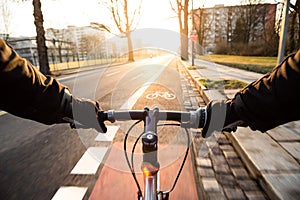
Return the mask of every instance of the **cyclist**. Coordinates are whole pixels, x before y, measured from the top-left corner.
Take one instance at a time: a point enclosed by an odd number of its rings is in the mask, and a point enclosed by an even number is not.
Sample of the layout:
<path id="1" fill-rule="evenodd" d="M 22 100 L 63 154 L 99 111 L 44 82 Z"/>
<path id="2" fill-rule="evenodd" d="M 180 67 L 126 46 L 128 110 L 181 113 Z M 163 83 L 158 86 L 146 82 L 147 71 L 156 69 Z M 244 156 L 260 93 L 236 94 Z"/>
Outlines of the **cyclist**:
<path id="1" fill-rule="evenodd" d="M 1 109 L 20 117 L 37 121 L 45 124 L 66 123 L 73 123 L 75 118 L 78 123 L 89 128 L 94 128 L 101 132 L 106 132 L 106 128 L 104 124 L 96 118 L 102 110 L 98 102 L 87 99 L 74 97 L 69 91 L 68 88 L 59 82 L 54 78 L 49 76 L 45 76 L 41 73 L 26 60 L 18 55 L 5 41 L 0 38 L 0 85 L 1 89 L 0 108 Z"/>
<path id="2" fill-rule="evenodd" d="M 286 57 L 284 61 L 276 67 L 274 68 L 272 72 L 265 75 L 256 81 L 250 84 L 236 94 L 233 99 L 225 101 L 212 101 L 207 105 L 208 120 L 202 134 L 204 137 L 208 137 L 214 130 L 235 130 L 237 126 L 248 126 L 253 130 L 257 130 L 264 132 L 282 124 L 300 119 L 300 105 L 299 101 L 300 97 L 300 48 L 298 51 Z M 219 120 L 225 123 L 215 123 Z"/>
<path id="3" fill-rule="evenodd" d="M 92 127 L 101 132 L 106 132 L 106 127 L 102 121 L 97 119 L 98 114 L 102 112 L 98 102 L 86 99 L 77 98 L 72 95 L 67 88 L 52 77 L 45 76 L 35 69 L 31 64 L 21 57 L 9 46 L 0 38 L 0 82 L 2 94 L 0 100 L 0 109 L 4 110 L 18 116 L 34 120 L 45 124 L 64 123 L 74 122 L 74 117 L 78 122 L 87 127 Z M 295 53 L 290 55 L 270 73 L 267 74 L 258 80 L 252 83 L 236 94 L 233 99 L 225 101 L 211 101 L 207 107 L 207 120 L 202 132 L 202 137 L 208 137 L 215 130 L 235 130 L 237 126 L 248 126 L 254 130 L 259 130 L 263 132 L 282 124 L 292 121 L 300 119 L 300 106 L 298 99 L 300 96 L 300 49 Z"/>

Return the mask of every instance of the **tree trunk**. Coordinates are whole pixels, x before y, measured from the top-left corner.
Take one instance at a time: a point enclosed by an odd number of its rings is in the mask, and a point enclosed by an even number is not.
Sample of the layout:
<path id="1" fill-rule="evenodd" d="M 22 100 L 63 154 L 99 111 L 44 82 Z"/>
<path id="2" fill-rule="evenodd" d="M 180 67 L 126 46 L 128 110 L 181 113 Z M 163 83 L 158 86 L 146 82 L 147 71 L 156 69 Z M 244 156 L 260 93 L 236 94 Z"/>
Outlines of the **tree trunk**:
<path id="1" fill-rule="evenodd" d="M 183 23 L 184 24 L 180 24 L 181 44 L 181 59 L 184 60 L 188 60 L 188 4 L 189 0 L 184 0 L 184 6 L 182 12 L 183 10 Z M 182 21 L 180 18 L 179 21 L 181 23 L 182 23 Z M 180 17 L 181 18 L 181 14 L 179 14 L 179 19 Z M 181 12 L 180 10 L 179 12 Z"/>
<path id="2" fill-rule="evenodd" d="M 287 43 L 287 48 L 286 46 L 287 52 L 287 53 L 291 53 L 292 52 L 296 49 L 295 46 L 297 42 L 296 40 L 295 42 L 295 29 L 297 13 L 296 12 L 292 12 L 290 15 L 289 30 L 288 38 Z"/>
<path id="3" fill-rule="evenodd" d="M 131 35 L 130 31 L 126 33 L 128 48 L 128 61 L 132 62 L 133 60 L 134 62 L 134 57 L 133 46 L 132 42 Z"/>
<path id="4" fill-rule="evenodd" d="M 36 37 L 37 45 L 38 55 L 40 70 L 44 75 L 50 74 L 49 62 L 48 61 L 47 48 L 45 42 L 45 33 L 43 25 L 43 15 L 41 9 L 41 4 L 40 0 L 33 0 L 34 14 L 33 12 L 34 18 L 34 23 L 36 27 L 37 36 Z"/>
<path id="5" fill-rule="evenodd" d="M 295 4 L 296 6 L 296 12 L 298 16 L 298 37 L 299 35 L 298 40 L 298 41 L 296 45 L 299 47 L 300 45 L 299 36 L 300 38 L 300 0 L 297 0 Z M 297 50 L 296 48 L 295 50 Z"/>
<path id="6" fill-rule="evenodd" d="M 188 39 L 187 34 L 181 33 L 181 59 L 185 61 L 189 60 L 188 59 Z"/>

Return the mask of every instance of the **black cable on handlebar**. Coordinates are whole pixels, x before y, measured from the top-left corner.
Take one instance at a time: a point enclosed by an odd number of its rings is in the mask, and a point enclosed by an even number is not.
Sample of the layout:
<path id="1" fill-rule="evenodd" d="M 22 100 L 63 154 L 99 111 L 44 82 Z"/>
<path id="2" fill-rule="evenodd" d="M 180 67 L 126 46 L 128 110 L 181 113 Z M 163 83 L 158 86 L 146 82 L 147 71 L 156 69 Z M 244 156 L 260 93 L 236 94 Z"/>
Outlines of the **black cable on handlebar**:
<path id="1" fill-rule="evenodd" d="M 158 192 L 166 195 L 167 195 L 174 190 L 175 187 L 177 183 L 179 178 L 182 171 L 188 155 L 190 142 L 190 136 L 188 131 L 187 128 L 184 128 L 187 135 L 187 147 L 184 158 L 183 159 L 181 166 L 178 172 L 172 187 L 170 190 L 166 191 L 162 191 Z"/>
<path id="2" fill-rule="evenodd" d="M 138 181 L 135 174 L 133 158 L 135 149 L 137 144 L 143 133 L 141 133 L 134 143 L 131 156 L 131 163 L 129 160 L 127 152 L 127 139 L 129 135 L 129 134 L 134 127 L 142 121 L 143 120 L 138 120 L 140 121 L 135 122 L 128 130 L 125 135 L 124 142 L 124 151 L 126 160 L 129 167 L 132 175 L 134 179 L 138 189 L 138 195 L 141 196 L 142 196 L 142 192 Z M 174 190 L 176 185 L 178 181 L 182 171 L 188 155 L 190 142 L 190 136 L 188 131 L 187 128 L 184 128 L 185 131 L 187 136 L 187 146 L 185 154 L 181 165 L 173 184 L 170 190 L 166 191 L 161 191 L 157 192 L 165 195 L 167 195 Z M 180 124 L 160 124 L 157 126 L 180 126 Z"/>
<path id="3" fill-rule="evenodd" d="M 129 135 L 129 134 L 134 127 L 142 121 L 143 120 L 138 120 L 140 121 L 135 122 L 128 130 L 125 135 L 124 142 L 124 151 L 127 164 L 129 167 L 132 175 L 135 181 L 136 185 L 138 189 L 138 195 L 141 196 L 142 196 L 142 191 L 140 187 L 139 183 L 136 177 L 135 172 L 133 166 L 133 162 L 131 166 L 127 153 L 127 139 Z"/>
<path id="4" fill-rule="evenodd" d="M 180 126 L 184 128 L 187 135 L 187 146 L 185 154 L 182 163 L 172 186 L 170 190 L 166 191 L 158 191 L 158 194 L 161 194 L 164 200 L 165 199 L 163 196 L 168 197 L 169 193 L 173 191 L 177 183 L 179 178 L 182 171 L 188 155 L 190 142 L 190 135 L 186 127 L 192 128 L 196 128 L 205 126 L 206 120 L 206 109 L 198 109 L 197 111 L 191 112 L 162 111 L 160 111 L 157 120 L 160 120 L 169 121 L 167 120 L 179 122 L 179 124 L 162 124 L 156 126 Z M 131 120 L 139 120 L 130 127 L 126 133 L 124 140 L 124 151 L 127 164 L 129 167 L 138 189 L 138 194 L 139 198 L 143 198 L 142 191 L 136 176 L 134 166 L 134 154 L 136 146 L 141 137 L 142 137 L 143 133 L 137 138 L 134 144 L 132 149 L 131 160 L 129 161 L 127 150 L 127 140 L 130 133 L 135 126 L 142 121 L 146 120 L 147 113 L 145 110 L 119 111 L 109 110 L 111 111 L 104 112 L 102 116 L 98 117 L 104 121 L 108 120 L 112 123 L 116 121 Z"/>
<path id="5" fill-rule="evenodd" d="M 134 168 L 134 161 L 133 163 L 135 149 L 137 144 L 141 137 L 142 137 L 143 133 L 142 132 L 136 140 L 134 144 L 132 149 L 131 160 L 131 164 L 133 171 L 135 171 Z"/>

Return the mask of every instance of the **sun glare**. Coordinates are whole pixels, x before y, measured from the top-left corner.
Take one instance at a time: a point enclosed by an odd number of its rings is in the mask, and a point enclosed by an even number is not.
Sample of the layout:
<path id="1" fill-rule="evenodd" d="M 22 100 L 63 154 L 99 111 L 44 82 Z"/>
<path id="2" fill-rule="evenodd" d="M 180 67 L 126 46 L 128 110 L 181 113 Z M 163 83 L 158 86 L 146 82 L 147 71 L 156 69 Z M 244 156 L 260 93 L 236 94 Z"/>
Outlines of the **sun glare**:
<path id="1" fill-rule="evenodd" d="M 64 28 L 69 25 L 80 26 L 86 26 L 90 24 L 90 22 L 96 22 L 107 25 L 112 30 L 118 31 L 112 19 L 111 14 L 108 9 L 101 5 L 101 0 L 76 1 L 72 0 L 42 0 L 42 10 L 44 17 L 44 25 L 45 29 L 50 28 Z M 179 25 L 176 13 L 171 9 L 170 0 L 142 0 L 142 8 L 140 16 L 139 25 L 137 28 L 157 28 L 166 29 L 178 32 L 179 30 Z M 15 35 L 31 36 L 35 34 L 35 27 L 33 21 L 33 9 L 31 1 L 24 1 L 21 3 L 11 2 L 12 17 L 10 34 Z M 202 1 L 190 0 L 189 5 L 189 11 L 191 8 L 192 1 L 194 8 L 204 7 L 211 7 L 217 4 L 221 4 L 230 5 L 239 3 L 241 0 L 230 0 L 226 1 L 222 0 L 204 0 Z M 171 1 L 176 8 L 176 0 L 171 0 Z M 136 3 L 136 1 L 129 1 L 129 3 Z"/>

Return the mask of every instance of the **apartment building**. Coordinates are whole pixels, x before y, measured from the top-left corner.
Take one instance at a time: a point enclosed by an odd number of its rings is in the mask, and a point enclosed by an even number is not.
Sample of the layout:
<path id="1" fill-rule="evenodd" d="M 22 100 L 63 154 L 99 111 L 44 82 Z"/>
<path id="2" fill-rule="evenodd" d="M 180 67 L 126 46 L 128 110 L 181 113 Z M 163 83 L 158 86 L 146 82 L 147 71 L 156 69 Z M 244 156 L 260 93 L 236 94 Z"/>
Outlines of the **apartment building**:
<path id="1" fill-rule="evenodd" d="M 198 43 L 207 50 L 212 53 L 217 44 L 224 43 L 229 45 L 235 42 L 248 42 L 260 40 L 271 40 L 271 35 L 274 31 L 276 15 L 277 4 L 258 4 L 256 5 L 244 5 L 232 6 L 216 5 L 215 7 L 207 8 L 200 8 L 193 10 L 193 14 L 194 22 L 193 26 L 198 35 Z"/>
<path id="2" fill-rule="evenodd" d="M 54 42 L 47 47 L 51 49 L 50 51 L 65 55 L 70 54 L 77 57 L 77 59 L 82 60 L 86 60 L 86 59 L 103 57 L 107 56 L 106 46 L 105 39 L 106 39 L 104 31 L 95 29 L 90 26 L 76 27 L 78 26 L 69 26 L 64 29 L 55 29 L 51 28 L 46 30 L 46 38 L 52 38 L 53 41 Z"/>

